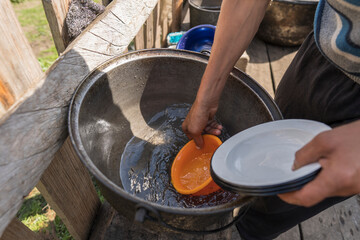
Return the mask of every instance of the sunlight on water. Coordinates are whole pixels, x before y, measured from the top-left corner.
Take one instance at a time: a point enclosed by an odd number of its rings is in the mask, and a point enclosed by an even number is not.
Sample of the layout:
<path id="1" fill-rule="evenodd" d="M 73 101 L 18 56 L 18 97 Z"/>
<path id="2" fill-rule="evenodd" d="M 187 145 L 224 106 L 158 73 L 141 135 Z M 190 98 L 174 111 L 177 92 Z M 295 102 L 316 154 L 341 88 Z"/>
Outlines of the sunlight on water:
<path id="1" fill-rule="evenodd" d="M 188 141 L 188 139 L 181 129 L 181 125 L 185 118 L 190 108 L 190 104 L 175 104 L 154 115 L 148 124 L 154 131 L 148 133 L 146 139 L 141 139 L 134 137 L 128 142 L 121 158 L 120 171 L 121 180 L 125 190 L 143 199 L 163 205 L 178 207 L 196 208 L 213 206 L 223 204 L 237 199 L 238 195 L 225 191 L 221 190 L 206 196 L 190 196 L 178 194 L 171 183 L 170 171 L 172 162 L 179 151 Z M 223 141 L 230 136 L 224 132 L 219 138 Z"/>

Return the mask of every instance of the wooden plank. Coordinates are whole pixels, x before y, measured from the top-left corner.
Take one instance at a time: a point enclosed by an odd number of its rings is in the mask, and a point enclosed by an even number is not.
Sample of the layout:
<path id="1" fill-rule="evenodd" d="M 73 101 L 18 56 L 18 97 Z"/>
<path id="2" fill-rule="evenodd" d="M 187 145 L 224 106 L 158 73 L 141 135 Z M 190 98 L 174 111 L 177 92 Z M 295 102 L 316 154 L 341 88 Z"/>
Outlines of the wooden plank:
<path id="1" fill-rule="evenodd" d="M 103 14 L 98 17 L 78 38 L 74 40 L 60 57 L 33 88 L 26 93 L 30 96 L 22 104 L 0 127 L 0 166 L 0 190 L 1 194 L 0 205 L 0 236 L 20 207 L 24 196 L 26 196 L 36 184 L 67 137 L 67 123 L 68 105 L 76 87 L 86 75 L 101 63 L 121 53 L 126 49 L 150 14 L 157 3 L 157 0 L 133 0 L 131 1 L 116 1 L 109 5 Z M 5 12 L 2 4 L 9 1 L 1 1 L 1 17 Z"/>
<path id="2" fill-rule="evenodd" d="M 47 19 L 53 38 L 57 51 L 59 54 L 63 52 L 69 43 L 69 39 L 65 22 L 66 15 L 68 11 L 71 0 L 62 0 L 58 1 L 48 0 L 42 0 L 43 6 Z"/>
<path id="3" fill-rule="evenodd" d="M 189 3 L 190 2 L 186 1 L 183 7 L 182 14 L 181 29 L 179 30 L 183 31 L 186 31 L 190 29 L 190 14 Z"/>
<path id="4" fill-rule="evenodd" d="M 331 207 L 326 210 L 307 220 L 300 224 L 302 229 L 303 237 L 304 240 L 317 239 L 343 239 L 342 236 L 340 226 L 340 222 L 336 215 L 336 211 L 334 207 Z"/>
<path id="5" fill-rule="evenodd" d="M 180 31 L 181 24 L 182 8 L 184 0 L 172 0 L 172 20 L 171 31 L 174 32 Z"/>
<path id="6" fill-rule="evenodd" d="M 333 206 L 311 218 L 302 223 L 301 224 L 304 240 L 317 239 L 327 239 L 331 240 L 342 239 L 360 239 L 360 210 L 358 197 L 355 196 L 345 201 Z"/>
<path id="7" fill-rule="evenodd" d="M 91 236 L 90 240 L 94 239 L 105 240 L 115 240 L 119 239 L 136 240 L 138 239 L 149 240 L 155 239 L 160 240 L 181 240 L 185 239 L 190 240 L 216 240 L 220 239 L 225 240 L 237 240 L 240 238 L 237 230 L 235 226 L 233 226 L 226 230 L 212 234 L 202 235 L 187 234 L 183 233 L 166 231 L 160 232 L 154 232 L 144 227 L 140 224 L 130 221 L 123 216 L 116 212 L 115 213 L 110 224 L 106 224 L 104 229 L 101 230 L 102 234 L 95 236 L 98 238 L 94 238 Z"/>
<path id="8" fill-rule="evenodd" d="M 47 202 L 55 210 L 57 214 L 63 221 L 71 235 L 76 239 L 87 239 L 97 210 L 100 205 L 100 201 L 98 197 L 89 174 L 75 153 L 68 138 L 61 148 L 56 154 L 53 160 L 42 176 L 37 186 Z M 68 46 L 69 42 L 65 19 L 69 6 L 71 0 L 59 1 L 55 1 L 43 0 L 44 9 L 46 13 L 49 24 L 52 31 L 53 38 L 59 55 Z"/>
<path id="9" fill-rule="evenodd" d="M 146 49 L 150 49 L 154 47 L 154 41 L 155 43 L 154 34 L 154 10 L 150 15 L 148 19 L 146 20 L 145 29 L 145 36 L 146 40 L 145 43 L 145 47 Z"/>
<path id="10" fill-rule="evenodd" d="M 274 239 L 277 240 L 301 240 L 300 232 L 299 230 L 299 226 L 297 225 L 286 232 L 282 234 L 276 238 Z"/>
<path id="11" fill-rule="evenodd" d="M 276 89 L 285 72 L 292 61 L 296 54 L 297 53 L 298 47 L 285 47 L 277 46 L 269 44 L 266 44 L 267 49 L 269 56 L 269 60 L 270 62 L 273 79 L 275 85 L 275 89 Z"/>
<path id="12" fill-rule="evenodd" d="M 172 17 L 172 0 L 160 0 L 161 4 L 160 5 L 160 19 L 162 32 L 161 35 L 161 44 L 162 46 L 166 46 L 167 42 L 166 43 L 166 38 L 170 30 L 170 25 Z"/>
<path id="13" fill-rule="evenodd" d="M 154 47 L 156 48 L 160 48 L 162 47 L 161 36 L 161 26 L 160 19 L 161 11 L 160 13 L 161 5 L 161 1 L 158 1 L 158 3 L 153 12 L 154 14 Z"/>
<path id="14" fill-rule="evenodd" d="M 42 237 L 36 233 L 32 231 L 16 218 L 14 218 L 9 225 L 8 225 L 3 234 L 0 238 L 0 240 L 24 240 L 22 239 L 31 240 L 38 240 L 42 239 Z"/>
<path id="15" fill-rule="evenodd" d="M 34 84 L 39 81 L 43 73 L 39 64 L 22 30 L 9 0 L 0 1 L 0 59 L 0 124 L 5 121 L 16 108 L 20 105 L 22 101 L 34 92 Z"/>
<path id="16" fill-rule="evenodd" d="M 110 225 L 116 213 L 116 211 L 106 200 L 101 206 L 96 217 L 96 219 L 93 225 L 93 226 L 89 240 L 104 240 L 106 232 Z"/>
<path id="17" fill-rule="evenodd" d="M 58 216 L 62 219 L 70 234 L 76 239 L 88 239 L 89 233 L 94 219 L 98 209 L 100 206 L 100 202 L 95 189 L 92 183 L 91 178 L 87 170 L 78 157 L 72 146 L 70 139 L 68 137 L 61 149 L 57 152 L 54 158 L 37 185 L 37 187 L 48 203 L 55 211 Z"/>
<path id="18" fill-rule="evenodd" d="M 144 49 L 146 45 L 145 42 L 145 26 L 142 26 L 138 33 L 137 34 L 134 40 L 135 42 L 135 49 L 138 50 Z"/>
<path id="19" fill-rule="evenodd" d="M 343 239 L 352 240 L 360 239 L 360 199 L 359 195 L 357 195 L 345 201 L 334 206 L 337 215 L 340 222 L 340 227 L 343 238 Z"/>
<path id="20" fill-rule="evenodd" d="M 274 90 L 272 82 L 270 68 L 265 43 L 257 38 L 254 38 L 246 51 L 249 57 L 249 61 L 246 67 L 246 73 L 250 75 L 254 79 L 270 94 L 270 96 L 274 97 Z"/>

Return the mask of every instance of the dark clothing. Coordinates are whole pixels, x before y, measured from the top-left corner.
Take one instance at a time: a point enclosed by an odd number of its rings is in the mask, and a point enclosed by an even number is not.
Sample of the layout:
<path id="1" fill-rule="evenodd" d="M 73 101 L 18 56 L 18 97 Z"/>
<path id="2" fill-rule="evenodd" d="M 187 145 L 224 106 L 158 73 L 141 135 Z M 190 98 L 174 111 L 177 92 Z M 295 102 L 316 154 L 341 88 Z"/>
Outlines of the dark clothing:
<path id="1" fill-rule="evenodd" d="M 309 119 L 323 122 L 333 127 L 360 119 L 360 85 L 349 78 L 342 72 L 325 59 L 319 51 L 314 41 L 313 33 L 311 33 L 304 42 L 283 77 L 277 89 L 275 100 L 279 107 L 285 119 Z M 320 203 L 312 207 L 308 208 L 291 205 L 284 202 L 276 196 L 259 198 L 252 204 L 244 215 L 236 225 L 242 238 L 247 240 L 256 239 L 272 239 L 303 221 L 313 216 L 331 206 L 345 199 L 340 197 L 327 199 Z"/>

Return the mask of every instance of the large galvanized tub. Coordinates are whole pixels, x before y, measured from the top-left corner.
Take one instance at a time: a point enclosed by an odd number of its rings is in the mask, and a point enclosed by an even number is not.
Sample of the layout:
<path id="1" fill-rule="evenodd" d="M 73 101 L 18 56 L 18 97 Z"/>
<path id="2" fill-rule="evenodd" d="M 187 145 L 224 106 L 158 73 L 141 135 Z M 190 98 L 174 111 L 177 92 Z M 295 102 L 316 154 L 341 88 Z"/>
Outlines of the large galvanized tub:
<path id="1" fill-rule="evenodd" d="M 69 129 L 72 142 L 80 158 L 100 185 L 102 193 L 110 204 L 118 211 L 131 220 L 136 219 L 152 230 L 170 230 L 175 230 L 193 232 L 216 230 L 232 223 L 238 216 L 238 210 L 250 199 L 241 197 L 232 202 L 210 207 L 192 209 L 186 208 L 165 206 L 144 200 L 124 190 L 119 173 L 121 155 L 128 141 L 134 136 L 139 136 L 150 127 L 146 124 L 153 115 L 175 103 L 192 103 L 195 98 L 208 58 L 202 54 L 186 51 L 165 49 L 134 52 L 114 58 L 103 64 L 87 76 L 78 88 L 71 103 L 69 117 Z M 270 96 L 251 77 L 234 68 L 223 91 L 217 116 L 230 133 L 234 134 L 242 130 L 257 124 L 282 118 L 281 114 Z"/>

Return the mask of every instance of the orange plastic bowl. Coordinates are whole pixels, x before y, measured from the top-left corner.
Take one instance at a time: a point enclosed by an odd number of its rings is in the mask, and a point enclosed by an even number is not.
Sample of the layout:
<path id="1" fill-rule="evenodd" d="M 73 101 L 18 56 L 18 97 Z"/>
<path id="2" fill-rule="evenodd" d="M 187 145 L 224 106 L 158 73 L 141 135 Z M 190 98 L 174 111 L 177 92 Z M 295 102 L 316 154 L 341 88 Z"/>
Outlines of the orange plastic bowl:
<path id="1" fill-rule="evenodd" d="M 220 187 L 212 180 L 210 173 L 210 164 L 211 158 L 215 151 L 222 143 L 220 139 L 213 135 L 203 135 L 204 143 L 204 147 L 201 149 L 197 149 L 194 141 L 192 140 L 187 143 L 178 153 L 172 165 L 171 172 L 171 176 L 173 187 L 180 193 L 186 195 L 192 194 L 197 196 L 202 195 L 207 195 L 220 189 Z"/>

